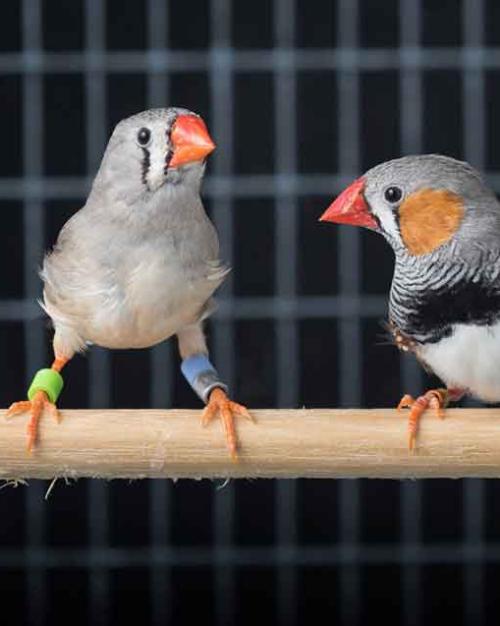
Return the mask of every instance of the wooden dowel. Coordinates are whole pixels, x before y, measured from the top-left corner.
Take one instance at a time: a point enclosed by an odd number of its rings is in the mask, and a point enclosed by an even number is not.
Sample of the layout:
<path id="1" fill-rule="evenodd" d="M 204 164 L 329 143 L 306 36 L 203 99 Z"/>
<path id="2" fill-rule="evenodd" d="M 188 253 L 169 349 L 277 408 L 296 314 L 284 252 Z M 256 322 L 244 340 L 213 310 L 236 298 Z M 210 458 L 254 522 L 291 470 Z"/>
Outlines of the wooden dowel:
<path id="1" fill-rule="evenodd" d="M 27 416 L 19 416 L 0 423 L 0 478 L 11 480 L 32 478 L 79 477 L 126 478 L 182 477 L 205 478 L 228 477 L 264 477 L 273 478 L 308 477 L 361 477 L 394 478 L 419 477 L 500 477 L 500 409 L 449 409 L 443 421 L 430 412 L 422 419 L 415 453 L 407 450 L 407 413 L 386 409 L 364 410 L 257 410 L 253 412 L 258 423 L 254 424 L 238 419 L 237 428 L 241 445 L 239 461 L 234 463 L 229 457 L 220 422 L 215 422 L 205 429 L 200 426 L 200 410 L 62 410 L 63 422 L 58 425 L 47 415 L 42 418 L 39 441 L 31 457 L 25 450 Z"/>

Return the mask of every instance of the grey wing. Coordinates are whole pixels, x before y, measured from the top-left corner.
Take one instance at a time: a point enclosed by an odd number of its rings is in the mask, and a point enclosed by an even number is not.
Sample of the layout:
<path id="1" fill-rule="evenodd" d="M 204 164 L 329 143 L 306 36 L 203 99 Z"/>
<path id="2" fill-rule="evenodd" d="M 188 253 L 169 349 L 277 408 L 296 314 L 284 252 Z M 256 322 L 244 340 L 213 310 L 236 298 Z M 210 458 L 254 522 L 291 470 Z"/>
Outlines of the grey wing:
<path id="1" fill-rule="evenodd" d="M 108 269 L 94 253 L 95 229 L 89 229 L 89 218 L 80 210 L 64 226 L 53 249 L 45 257 L 40 275 L 44 283 L 43 307 L 56 324 L 81 327 L 95 309 L 96 303 L 104 297 L 110 297 L 113 288 Z"/>

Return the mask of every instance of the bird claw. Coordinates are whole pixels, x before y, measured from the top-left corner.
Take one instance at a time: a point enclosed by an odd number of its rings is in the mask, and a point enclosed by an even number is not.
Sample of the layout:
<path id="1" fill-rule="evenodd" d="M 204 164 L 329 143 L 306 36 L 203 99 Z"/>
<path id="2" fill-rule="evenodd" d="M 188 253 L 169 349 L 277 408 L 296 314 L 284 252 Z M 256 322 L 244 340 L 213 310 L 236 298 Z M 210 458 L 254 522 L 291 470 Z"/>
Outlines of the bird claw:
<path id="1" fill-rule="evenodd" d="M 61 419 L 59 411 L 57 407 L 54 403 L 50 402 L 44 391 L 38 391 L 35 395 L 32 400 L 15 402 L 7 410 L 5 415 L 6 419 L 30 411 L 30 419 L 27 426 L 27 452 L 31 453 L 38 437 L 38 426 L 40 418 L 45 409 L 50 413 L 57 423 L 60 423 Z"/>
<path id="2" fill-rule="evenodd" d="M 444 410 L 447 406 L 451 395 L 448 389 L 433 389 L 428 391 L 415 399 L 409 394 L 405 394 L 398 404 L 397 409 L 399 411 L 403 408 L 409 408 L 410 412 L 408 422 L 408 429 L 409 433 L 408 442 L 408 450 L 413 451 L 415 447 L 419 422 L 422 415 L 429 408 L 433 408 L 440 419 L 444 419 Z"/>
<path id="3" fill-rule="evenodd" d="M 32 401 L 19 401 L 11 404 L 7 410 L 5 414 L 5 418 L 8 419 L 16 415 L 30 411 L 32 406 Z"/>
<path id="4" fill-rule="evenodd" d="M 400 411 L 404 408 L 410 408 L 414 404 L 415 400 L 410 394 L 405 394 L 401 399 L 397 407 L 397 410 Z"/>
<path id="5" fill-rule="evenodd" d="M 219 415 L 223 425 L 225 433 L 227 445 L 230 453 L 233 460 L 237 461 L 237 449 L 238 447 L 236 434 L 234 416 L 240 416 L 252 422 L 256 422 L 253 417 L 245 406 L 239 404 L 231 400 L 223 390 L 219 388 L 215 388 L 211 393 L 207 405 L 203 411 L 201 417 L 201 424 L 205 427 Z"/>

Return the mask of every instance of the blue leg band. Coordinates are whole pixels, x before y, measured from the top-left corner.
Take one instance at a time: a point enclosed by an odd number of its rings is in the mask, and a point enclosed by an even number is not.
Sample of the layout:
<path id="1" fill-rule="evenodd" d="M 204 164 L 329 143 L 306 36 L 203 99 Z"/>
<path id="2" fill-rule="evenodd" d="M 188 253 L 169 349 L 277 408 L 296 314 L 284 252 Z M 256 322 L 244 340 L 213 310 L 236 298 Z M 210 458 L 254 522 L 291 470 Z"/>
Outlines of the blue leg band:
<path id="1" fill-rule="evenodd" d="M 200 353 L 191 356 L 183 360 L 181 364 L 181 370 L 187 381 L 198 396 L 206 403 L 212 390 L 217 387 L 227 391 L 227 387 L 220 379 L 218 373 L 205 354 Z"/>

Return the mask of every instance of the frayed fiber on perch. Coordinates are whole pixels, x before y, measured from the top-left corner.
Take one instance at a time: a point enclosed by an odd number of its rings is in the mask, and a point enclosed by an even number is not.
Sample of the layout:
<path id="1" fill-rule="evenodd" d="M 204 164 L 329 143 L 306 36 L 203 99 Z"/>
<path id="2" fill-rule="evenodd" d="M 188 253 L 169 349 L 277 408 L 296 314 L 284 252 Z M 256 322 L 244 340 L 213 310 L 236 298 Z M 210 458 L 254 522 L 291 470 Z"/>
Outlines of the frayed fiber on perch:
<path id="1" fill-rule="evenodd" d="M 500 477 L 500 409 L 449 409 L 443 421 L 430 412 L 422 420 L 415 453 L 407 450 L 407 413 L 388 409 L 363 410 L 359 409 L 283 410 L 255 410 L 256 425 L 239 419 L 237 426 L 241 446 L 238 462 L 232 462 L 227 450 L 221 424 L 217 422 L 206 428 L 200 427 L 200 410 L 62 410 L 62 424 L 57 424 L 46 415 L 41 421 L 40 439 L 32 455 L 27 455 L 25 433 L 27 416 L 20 416 L 0 423 L 0 478 L 11 480 L 60 477 L 139 478 L 201 478 L 252 477 L 283 478 L 308 477 L 329 478 L 342 477 L 404 478 L 415 477 Z"/>

